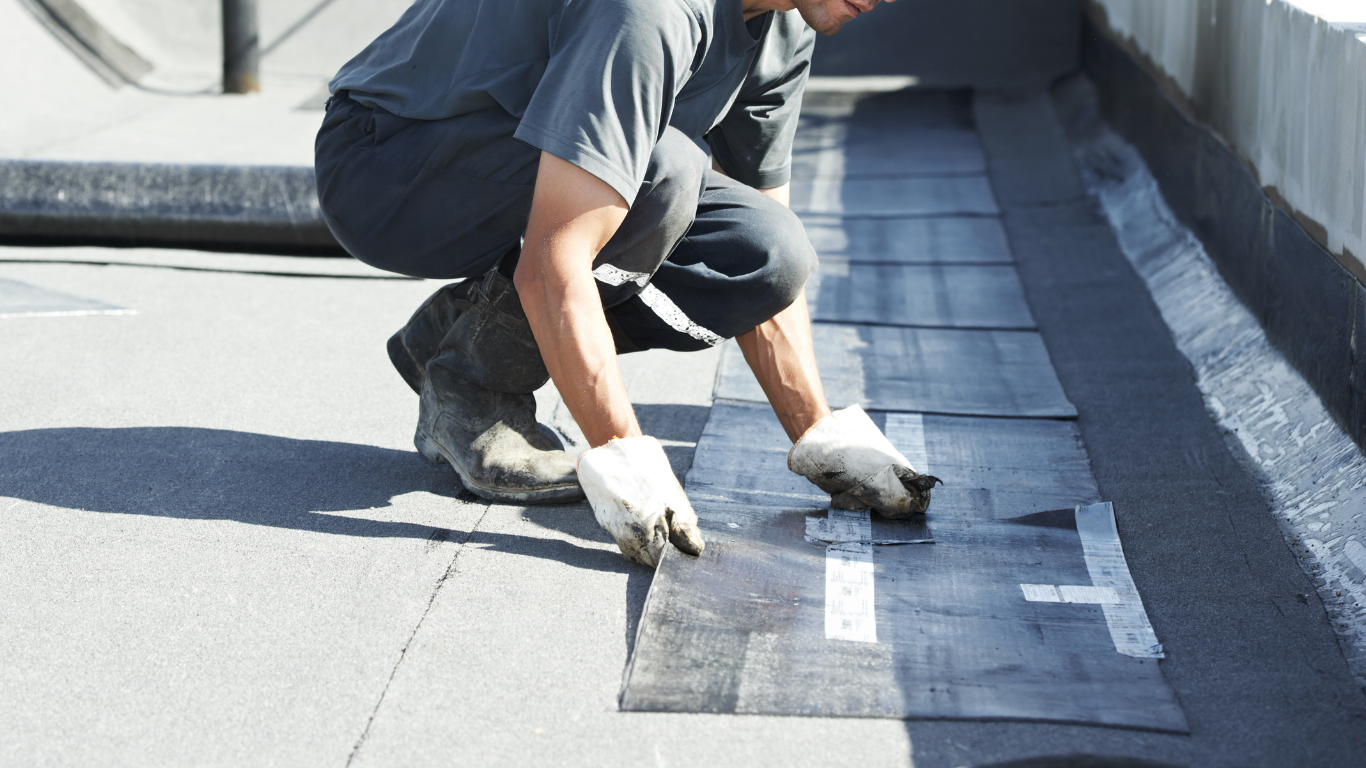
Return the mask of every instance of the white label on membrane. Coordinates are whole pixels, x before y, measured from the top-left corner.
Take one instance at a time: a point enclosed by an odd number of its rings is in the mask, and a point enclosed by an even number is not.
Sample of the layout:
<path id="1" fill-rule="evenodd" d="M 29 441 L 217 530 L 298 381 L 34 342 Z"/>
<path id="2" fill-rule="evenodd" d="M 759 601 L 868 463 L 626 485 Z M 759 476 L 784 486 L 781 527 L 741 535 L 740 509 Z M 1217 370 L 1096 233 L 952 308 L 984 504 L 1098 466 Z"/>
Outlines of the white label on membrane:
<path id="1" fill-rule="evenodd" d="M 1052 585 L 1028 584 L 1021 583 L 1020 586 L 1024 594 L 1025 600 L 1033 602 L 1063 602 L 1056 587 Z"/>
<path id="2" fill-rule="evenodd" d="M 830 545 L 826 547 L 826 595 L 825 632 L 827 639 L 877 643 L 874 603 L 874 571 L 871 544 L 857 542 L 869 542 L 872 538 L 870 513 L 831 509 L 823 527 L 834 539 L 851 543 Z"/>

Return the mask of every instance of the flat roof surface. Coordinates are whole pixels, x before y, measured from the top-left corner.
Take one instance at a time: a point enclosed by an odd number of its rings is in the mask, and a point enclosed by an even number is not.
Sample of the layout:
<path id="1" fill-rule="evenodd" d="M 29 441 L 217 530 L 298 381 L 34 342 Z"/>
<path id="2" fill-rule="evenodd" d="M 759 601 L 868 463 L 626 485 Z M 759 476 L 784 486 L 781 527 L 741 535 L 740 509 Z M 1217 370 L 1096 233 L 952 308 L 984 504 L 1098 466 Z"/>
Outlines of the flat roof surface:
<path id="1" fill-rule="evenodd" d="M 0 762 L 18 764 L 280 764 L 905 765 L 943 768 L 1070 752 L 1127 755 L 1186 765 L 1357 765 L 1366 749 L 1366 698 L 1348 670 L 1317 595 L 1286 546 L 1259 488 L 1208 416 L 1189 367 L 1077 178 L 1047 99 L 961 94 L 981 153 L 957 152 L 988 191 L 1029 311 L 1076 418 L 1102 498 L 1113 502 L 1135 581 L 1168 657 L 1161 665 L 1190 722 L 1190 736 L 1057 724 L 635 713 L 618 711 L 617 698 L 652 574 L 623 560 L 584 504 L 537 508 L 486 504 L 462 492 L 449 470 L 425 465 L 410 445 L 418 401 L 386 361 L 383 342 L 438 284 L 388 278 L 348 261 L 172 251 L 2 248 L 0 278 L 131 313 L 0 318 L 0 501 L 7 541 L 0 563 L 0 697 Z M 655 351 L 621 358 L 626 382 L 645 430 L 661 438 L 676 472 L 686 474 L 712 406 L 720 349 L 688 355 Z M 542 417 L 572 433 L 547 389 Z M 973 242 L 988 243 L 1000 265 L 1000 235 L 975 233 Z M 877 239 L 862 223 L 844 231 Z"/>

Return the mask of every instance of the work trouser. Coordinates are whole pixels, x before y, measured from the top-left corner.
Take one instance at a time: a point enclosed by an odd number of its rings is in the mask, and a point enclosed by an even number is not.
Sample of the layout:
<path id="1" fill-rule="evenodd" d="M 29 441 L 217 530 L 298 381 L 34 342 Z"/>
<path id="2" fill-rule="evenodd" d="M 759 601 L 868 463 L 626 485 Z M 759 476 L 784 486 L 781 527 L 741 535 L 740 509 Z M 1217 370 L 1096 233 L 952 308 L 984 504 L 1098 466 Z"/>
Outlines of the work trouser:
<path id="1" fill-rule="evenodd" d="M 418 277 L 446 279 L 479 276 L 519 246 L 528 220 L 540 151 L 512 138 L 519 121 L 498 106 L 444 120 L 410 120 L 355 102 L 343 92 L 331 100 L 315 145 L 318 194 L 324 219 L 342 246 L 357 259 L 380 269 Z M 758 326 L 792 303 L 817 263 L 800 221 L 787 208 L 755 190 L 709 170 L 709 160 L 698 146 L 675 128 L 668 128 L 651 154 L 646 176 L 625 220 L 594 261 L 593 270 L 619 351 L 664 348 L 687 351 L 703 349 Z"/>

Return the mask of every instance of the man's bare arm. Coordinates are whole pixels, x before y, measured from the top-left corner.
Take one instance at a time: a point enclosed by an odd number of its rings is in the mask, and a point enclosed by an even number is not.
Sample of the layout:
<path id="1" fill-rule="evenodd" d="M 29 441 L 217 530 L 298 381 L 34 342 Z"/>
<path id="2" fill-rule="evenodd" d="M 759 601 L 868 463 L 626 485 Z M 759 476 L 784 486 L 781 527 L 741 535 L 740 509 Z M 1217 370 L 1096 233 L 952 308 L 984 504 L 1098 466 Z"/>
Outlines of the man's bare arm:
<path id="1" fill-rule="evenodd" d="M 737 342 L 790 439 L 795 442 L 809 429 L 831 412 L 826 402 L 815 359 L 809 316 L 805 295 L 803 290 L 791 305 L 768 321 L 737 337 Z M 790 198 L 790 184 L 759 191 L 787 206 Z"/>
<path id="2" fill-rule="evenodd" d="M 826 402 L 815 359 L 806 299 L 804 289 L 789 307 L 750 331 L 737 336 L 736 340 L 789 438 L 795 442 L 809 429 L 831 412 Z M 790 182 L 778 187 L 758 190 L 787 207 L 790 203 Z M 713 157 L 712 170 L 725 174 Z"/>
<path id="3" fill-rule="evenodd" d="M 606 183 L 575 165 L 542 151 L 525 240 L 514 281 L 546 366 L 566 405 L 593 448 L 616 438 L 642 435 L 622 381 L 612 337 L 591 270 L 593 260 L 624 220 L 628 207 L 625 200 Z"/>
<path id="4" fill-rule="evenodd" d="M 795 442 L 809 429 L 831 412 L 826 401 L 816 364 L 806 299 L 803 291 L 789 307 L 753 329 L 736 337 L 746 360 L 753 371 L 789 438 Z"/>

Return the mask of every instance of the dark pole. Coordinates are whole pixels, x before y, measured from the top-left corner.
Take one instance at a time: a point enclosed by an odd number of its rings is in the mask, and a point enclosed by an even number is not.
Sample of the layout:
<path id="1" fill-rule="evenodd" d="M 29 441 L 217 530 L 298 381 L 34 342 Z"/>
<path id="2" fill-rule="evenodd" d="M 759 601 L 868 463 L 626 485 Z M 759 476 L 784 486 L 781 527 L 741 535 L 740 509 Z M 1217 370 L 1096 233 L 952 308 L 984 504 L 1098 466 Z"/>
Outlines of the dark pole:
<path id="1" fill-rule="evenodd" d="M 223 50 L 223 89 L 225 93 L 245 93 L 259 91 L 259 38 L 257 26 L 257 0 L 222 0 Z"/>

